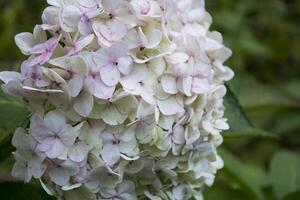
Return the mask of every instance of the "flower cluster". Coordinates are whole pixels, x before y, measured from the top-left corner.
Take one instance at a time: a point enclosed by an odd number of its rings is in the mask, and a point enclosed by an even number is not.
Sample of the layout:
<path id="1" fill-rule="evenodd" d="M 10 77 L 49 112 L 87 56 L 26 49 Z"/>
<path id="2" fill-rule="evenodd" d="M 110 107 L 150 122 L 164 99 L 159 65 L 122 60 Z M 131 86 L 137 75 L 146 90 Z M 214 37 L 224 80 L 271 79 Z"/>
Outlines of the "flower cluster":
<path id="1" fill-rule="evenodd" d="M 204 0 L 48 0 L 49 7 L 44 10 L 42 17 L 43 24 L 35 26 L 33 33 L 20 33 L 15 38 L 16 44 L 28 58 L 21 66 L 21 72 L 0 72 L 0 78 L 4 83 L 2 87 L 6 93 L 22 98 L 32 113 L 29 125 L 16 130 L 12 143 L 16 149 L 14 153 L 16 161 L 11 174 L 28 182 L 33 178 L 39 179 L 45 190 L 59 199 L 108 199 L 131 200 L 137 199 L 168 200 L 202 199 L 202 192 L 205 187 L 213 184 L 215 173 L 224 165 L 215 149 L 222 143 L 221 131 L 229 128 L 223 116 L 224 112 L 223 98 L 226 93 L 224 82 L 233 78 L 233 71 L 222 64 L 231 56 L 231 51 L 223 45 L 221 33 L 208 31 L 212 21 L 205 9 Z"/>

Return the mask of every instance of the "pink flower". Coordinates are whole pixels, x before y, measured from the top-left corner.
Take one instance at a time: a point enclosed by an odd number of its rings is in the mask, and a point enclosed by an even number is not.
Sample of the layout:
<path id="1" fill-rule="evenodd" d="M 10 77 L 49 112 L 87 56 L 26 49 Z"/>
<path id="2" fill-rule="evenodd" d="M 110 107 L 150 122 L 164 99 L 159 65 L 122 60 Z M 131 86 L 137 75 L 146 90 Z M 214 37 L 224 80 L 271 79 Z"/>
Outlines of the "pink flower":
<path id="1" fill-rule="evenodd" d="M 28 67 L 45 64 L 48 60 L 49 61 L 53 54 L 60 40 L 61 36 L 60 34 L 60 36 L 56 36 L 46 41 L 45 43 L 39 44 L 35 46 L 30 49 L 29 53 L 35 55 L 35 57 L 28 62 Z"/>
<path id="2" fill-rule="evenodd" d="M 103 48 L 98 51 L 95 55 L 94 59 L 100 68 L 100 75 L 103 82 L 108 86 L 114 86 L 118 84 L 122 75 L 128 75 L 132 70 L 133 66 L 133 62 L 132 58 L 128 55 L 128 50 L 127 45 L 126 45 L 122 43 L 118 43 L 113 45 L 109 48 Z"/>

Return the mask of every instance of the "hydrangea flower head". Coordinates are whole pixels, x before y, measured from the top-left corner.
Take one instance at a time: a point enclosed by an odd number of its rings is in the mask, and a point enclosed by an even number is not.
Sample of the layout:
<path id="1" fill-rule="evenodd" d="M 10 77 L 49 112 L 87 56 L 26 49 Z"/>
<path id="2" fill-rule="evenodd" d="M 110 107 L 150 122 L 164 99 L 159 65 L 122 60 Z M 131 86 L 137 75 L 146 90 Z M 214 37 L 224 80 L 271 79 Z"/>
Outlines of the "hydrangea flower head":
<path id="1" fill-rule="evenodd" d="M 43 12 L 41 24 L 35 27 L 33 33 L 22 33 L 17 35 L 15 39 L 17 46 L 29 58 L 22 63 L 21 72 L 0 72 L 0 78 L 3 82 L 2 88 L 8 94 L 22 98 L 32 113 L 29 125 L 16 130 L 12 143 L 16 149 L 14 156 L 16 161 L 12 173 L 16 177 L 28 182 L 32 179 L 39 179 L 45 190 L 59 199 L 108 199 L 131 200 L 137 199 L 166 200 L 170 199 L 183 200 L 193 199 L 202 200 L 202 192 L 206 186 L 212 186 L 217 170 L 223 167 L 223 163 L 217 152 L 217 148 L 222 142 L 221 132 L 229 128 L 224 116 L 223 98 L 227 92 L 224 83 L 232 78 L 235 73 L 223 63 L 231 56 L 231 51 L 223 45 L 221 33 L 208 30 L 212 22 L 210 15 L 206 12 L 204 0 L 47 0 L 49 5 Z"/>

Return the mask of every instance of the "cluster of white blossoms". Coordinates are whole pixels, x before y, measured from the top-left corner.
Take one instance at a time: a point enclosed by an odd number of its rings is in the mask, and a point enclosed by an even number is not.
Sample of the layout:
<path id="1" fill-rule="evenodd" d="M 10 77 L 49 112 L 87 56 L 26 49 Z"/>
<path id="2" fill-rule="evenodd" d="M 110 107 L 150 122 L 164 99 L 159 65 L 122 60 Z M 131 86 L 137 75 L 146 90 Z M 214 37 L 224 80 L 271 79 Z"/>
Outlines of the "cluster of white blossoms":
<path id="1" fill-rule="evenodd" d="M 218 155 L 216 149 L 222 142 L 221 131 L 229 128 L 224 117 L 223 97 L 226 93 L 224 82 L 230 80 L 234 75 L 232 70 L 222 64 L 231 56 L 231 51 L 223 45 L 221 33 L 209 31 L 212 19 L 205 9 L 204 0 L 48 0 L 49 7 L 44 10 L 42 17 L 43 24 L 35 26 L 33 33 L 20 33 L 15 38 L 16 44 L 28 58 L 21 66 L 21 72 L 0 72 L 0 79 L 5 83 L 1 86 L 6 93 L 22 98 L 32 113 L 29 125 L 16 130 L 12 143 L 16 150 L 14 154 L 16 161 L 11 174 L 28 182 L 33 178 L 39 179 L 46 191 L 60 199 L 97 199 L 132 200 L 136 199 L 173 200 L 203 199 L 202 192 L 205 187 L 213 184 L 216 171 L 224 166 L 222 160 Z"/>

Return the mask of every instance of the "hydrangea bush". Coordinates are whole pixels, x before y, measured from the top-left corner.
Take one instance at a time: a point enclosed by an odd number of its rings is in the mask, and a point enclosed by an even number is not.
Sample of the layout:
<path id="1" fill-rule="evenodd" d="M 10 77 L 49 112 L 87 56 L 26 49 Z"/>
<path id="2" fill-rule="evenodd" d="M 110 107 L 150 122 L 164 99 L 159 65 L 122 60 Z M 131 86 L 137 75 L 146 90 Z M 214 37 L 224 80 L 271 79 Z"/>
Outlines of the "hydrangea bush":
<path id="1" fill-rule="evenodd" d="M 223 45 L 221 33 L 209 30 L 212 21 L 211 17 L 205 10 L 204 0 L 48 0 L 49 7 L 44 10 L 42 17 L 42 24 L 35 26 L 33 33 L 20 33 L 15 38 L 16 44 L 28 58 L 21 66 L 21 72 L 0 72 L 0 79 L 4 82 L 2 89 L 10 95 L 22 98 L 32 113 L 29 126 L 16 129 L 12 142 L 16 150 L 14 154 L 16 161 L 12 171 L 12 175 L 27 182 L 38 178 L 45 190 L 59 199 L 108 199 L 131 200 L 137 199 L 168 200 L 203 199 L 202 192 L 205 187 L 213 184 L 216 171 L 224 166 L 222 160 L 218 155 L 216 149 L 222 142 L 221 131 L 230 128 L 223 117 L 224 111 L 223 98 L 226 93 L 224 82 L 233 78 L 233 71 L 222 64 L 231 56 L 231 51 Z"/>

